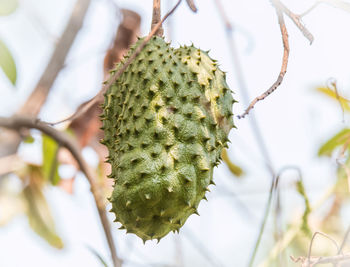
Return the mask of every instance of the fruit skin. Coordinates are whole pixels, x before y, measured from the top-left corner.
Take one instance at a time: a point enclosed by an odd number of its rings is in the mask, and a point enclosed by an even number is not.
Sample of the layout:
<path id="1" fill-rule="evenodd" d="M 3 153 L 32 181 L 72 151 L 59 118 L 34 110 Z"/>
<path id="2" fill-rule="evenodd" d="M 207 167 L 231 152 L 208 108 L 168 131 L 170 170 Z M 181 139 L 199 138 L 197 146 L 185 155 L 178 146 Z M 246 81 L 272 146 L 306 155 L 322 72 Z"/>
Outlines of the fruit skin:
<path id="1" fill-rule="evenodd" d="M 112 167 L 111 177 L 115 181 L 113 193 L 109 199 L 112 204 L 111 211 L 115 213 L 116 219 L 128 233 L 134 233 L 145 241 L 152 239 L 160 239 L 171 231 L 178 231 L 190 215 L 197 212 L 199 202 L 204 198 L 209 185 L 213 183 L 213 168 L 218 165 L 222 148 L 227 145 L 227 136 L 233 126 L 232 104 L 235 102 L 225 81 L 225 74 L 218 69 L 216 62 L 210 59 L 207 53 L 193 47 L 171 48 L 161 37 L 153 37 L 127 69 L 105 94 L 102 118 L 105 139 L 101 142 L 108 147 L 109 153 L 108 161 Z M 130 50 L 126 58 L 130 56 L 142 40 L 141 38 Z M 114 71 L 121 67 L 123 60 Z"/>

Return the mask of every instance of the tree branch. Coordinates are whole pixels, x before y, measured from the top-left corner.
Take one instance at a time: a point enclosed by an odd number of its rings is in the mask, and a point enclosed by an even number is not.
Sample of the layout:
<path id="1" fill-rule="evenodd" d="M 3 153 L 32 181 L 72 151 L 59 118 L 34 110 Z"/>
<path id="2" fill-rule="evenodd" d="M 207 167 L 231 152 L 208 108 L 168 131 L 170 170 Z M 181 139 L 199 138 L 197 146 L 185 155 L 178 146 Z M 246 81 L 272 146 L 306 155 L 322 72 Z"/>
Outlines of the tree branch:
<path id="1" fill-rule="evenodd" d="M 61 69 L 63 68 L 65 60 L 70 49 L 74 41 L 77 34 L 81 28 L 87 11 L 90 4 L 91 0 L 77 0 L 77 1 L 72 12 L 72 14 L 62 35 L 59 39 L 47 66 L 43 73 L 34 90 L 27 100 L 17 113 L 18 114 L 23 114 L 36 116 L 39 112 L 42 106 L 45 102 L 49 92 Z"/>
<path id="2" fill-rule="evenodd" d="M 152 31 L 161 20 L 161 0 L 153 0 L 153 9 L 152 18 L 151 29 Z M 162 27 L 163 26 L 161 26 L 156 30 L 155 35 L 158 36 L 162 37 L 164 32 Z"/>
<path id="3" fill-rule="evenodd" d="M 81 155 L 79 147 L 75 141 L 69 136 L 65 133 L 57 130 L 51 127 L 37 119 L 32 117 L 28 117 L 22 116 L 17 115 L 10 118 L 0 117 L 0 127 L 11 129 L 17 131 L 19 131 L 24 128 L 27 129 L 35 129 L 39 130 L 54 139 L 60 146 L 68 149 L 77 162 L 81 170 L 85 175 L 90 185 L 92 194 L 94 198 L 95 202 L 110 250 L 113 262 L 115 267 L 121 267 L 121 260 L 118 258 L 110 227 L 105 208 L 104 199 L 103 201 L 102 195 L 95 181 L 94 176 L 90 168 Z"/>
<path id="4" fill-rule="evenodd" d="M 272 2 L 276 10 L 277 15 L 281 33 L 282 37 L 284 51 L 282 60 L 282 64 L 280 72 L 277 79 L 270 88 L 261 95 L 255 98 L 250 104 L 243 114 L 238 116 L 239 119 L 244 118 L 249 113 L 251 109 L 253 109 L 256 103 L 264 99 L 272 93 L 279 87 L 282 82 L 284 77 L 287 70 L 288 61 L 289 55 L 289 46 L 288 33 L 285 25 L 284 16 L 282 11 L 280 7 L 279 8 L 278 0 L 273 0 Z"/>
<path id="5" fill-rule="evenodd" d="M 103 86 L 99 93 L 90 100 L 83 105 L 78 108 L 76 112 L 69 117 L 63 120 L 57 122 L 51 123 L 47 123 L 50 125 L 54 125 L 62 123 L 67 121 L 71 121 L 77 118 L 83 114 L 87 111 L 94 105 L 98 102 L 103 100 L 103 96 L 107 91 L 123 73 L 139 54 L 146 45 L 154 35 L 168 17 L 175 11 L 182 1 L 183 0 L 179 0 L 175 6 L 165 15 L 161 21 L 160 20 L 151 31 L 148 36 L 144 38 L 143 42 L 137 47 L 132 55 L 128 59 L 122 67 L 112 76 L 110 78 Z"/>
<path id="6" fill-rule="evenodd" d="M 299 29 L 305 37 L 309 40 L 310 44 L 312 44 L 314 40 L 314 38 L 310 31 L 304 26 L 301 20 L 301 16 L 295 14 L 290 10 L 281 2 L 278 0 L 276 3 L 277 7 L 281 9 L 283 13 L 285 13 L 294 23 Z"/>
<path id="7" fill-rule="evenodd" d="M 50 90 L 60 71 L 64 67 L 64 62 L 71 47 L 78 33 L 81 28 L 88 8 L 92 0 L 77 0 L 72 12 L 71 16 L 62 35 L 58 41 L 54 51 L 42 75 L 32 93 L 16 114 L 21 114 L 37 116 L 46 100 Z M 0 149 L 0 157 L 16 153 L 19 144 L 21 140 L 18 135 L 4 131 L 0 134 L 0 139 L 7 140 L 6 144 L 1 144 Z"/>

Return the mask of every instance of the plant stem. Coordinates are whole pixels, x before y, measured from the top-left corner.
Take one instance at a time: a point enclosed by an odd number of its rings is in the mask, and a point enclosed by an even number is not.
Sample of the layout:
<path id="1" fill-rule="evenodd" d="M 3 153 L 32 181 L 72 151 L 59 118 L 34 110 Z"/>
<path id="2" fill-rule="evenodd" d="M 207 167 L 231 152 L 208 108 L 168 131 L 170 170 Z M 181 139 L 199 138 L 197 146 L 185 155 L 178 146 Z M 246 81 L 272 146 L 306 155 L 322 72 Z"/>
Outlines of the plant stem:
<path id="1" fill-rule="evenodd" d="M 81 170 L 85 175 L 90 185 L 90 188 L 93 195 L 94 199 L 105 235 L 107 240 L 111 255 L 114 267 L 121 267 L 121 261 L 118 257 L 106 212 L 103 198 L 98 186 L 95 181 L 93 172 L 83 158 L 81 154 L 80 149 L 77 143 L 68 135 L 64 132 L 61 132 L 55 129 L 35 118 L 22 116 L 17 115 L 9 118 L 0 117 L 0 126 L 5 128 L 12 129 L 18 132 L 23 128 L 30 129 L 36 129 L 49 136 L 55 140 L 59 145 L 68 149 L 77 162 Z"/>
<path id="2" fill-rule="evenodd" d="M 151 29 L 152 31 L 161 20 L 161 0 L 153 0 L 153 9 L 152 20 Z M 156 36 L 162 37 L 164 32 L 163 28 L 164 27 L 160 26 L 155 33 Z"/>

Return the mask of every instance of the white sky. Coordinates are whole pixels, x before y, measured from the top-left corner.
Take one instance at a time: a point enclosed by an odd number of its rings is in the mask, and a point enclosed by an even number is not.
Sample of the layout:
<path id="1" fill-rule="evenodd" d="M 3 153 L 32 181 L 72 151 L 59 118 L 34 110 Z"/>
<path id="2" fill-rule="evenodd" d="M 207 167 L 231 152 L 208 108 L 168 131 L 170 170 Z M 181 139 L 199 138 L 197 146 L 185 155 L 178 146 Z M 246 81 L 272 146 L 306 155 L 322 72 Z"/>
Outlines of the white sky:
<path id="1" fill-rule="evenodd" d="M 286 165 L 297 165 L 302 169 L 306 185 L 312 200 L 317 199 L 334 177 L 335 165 L 326 160 L 317 159 L 317 150 L 320 144 L 347 124 L 349 120 L 343 123 L 339 105 L 314 92 L 315 86 L 324 85 L 329 76 L 337 79 L 340 93 L 349 97 L 350 36 L 347 32 L 350 25 L 350 14 L 327 5 L 321 5 L 303 20 L 316 39 L 311 46 L 291 21 L 286 18 L 290 39 L 290 61 L 284 82 L 275 93 L 256 106 L 255 112 L 275 168 L 279 169 Z M 236 120 L 237 129 L 231 132 L 230 154 L 248 173 L 241 181 L 232 177 L 223 164 L 215 172 L 216 187 L 212 187 L 208 202 L 201 203 L 199 210 L 201 216 L 191 216 L 178 235 L 170 234 L 159 243 L 149 242 L 145 245 L 135 236 L 127 236 L 113 224 L 113 233 L 116 239 L 119 255 L 131 261 L 127 266 L 148 266 L 153 263 L 177 264 L 181 250 L 185 266 L 244 266 L 249 258 L 256 236 L 270 183 L 270 179 L 251 131 L 248 119 Z M 0 267 L 35 266 L 65 267 L 76 266 L 94 267 L 101 266 L 97 260 L 85 247 L 90 246 L 108 259 L 108 252 L 88 186 L 82 176 L 75 183 L 76 195 L 70 196 L 55 188 L 49 189 L 47 195 L 57 222 L 58 230 L 65 244 L 65 249 L 58 251 L 51 248 L 31 231 L 25 218 L 20 217 L 6 227 L 0 229 Z M 14 55 L 18 69 L 18 85 L 13 89 L 0 72 L 0 116 L 6 116 L 14 112 L 30 93 L 45 66 L 56 39 L 63 29 L 74 2 L 70 0 L 22 0 L 16 14 L 0 18 L 0 35 Z M 44 120 L 57 121 L 72 113 L 77 105 L 93 96 L 100 88 L 102 76 L 102 60 L 110 39 L 116 28 L 116 20 L 113 7 L 105 0 L 93 0 L 84 26 L 69 55 L 66 68 L 62 71 L 40 116 Z M 237 39 L 240 57 L 251 98 L 266 90 L 275 81 L 280 68 L 282 53 L 281 37 L 274 9 L 268 0 L 222 0 L 231 21 L 237 26 Z M 171 18 L 173 46 L 193 43 L 204 50 L 211 50 L 210 55 L 219 61 L 223 70 L 227 71 L 228 83 L 240 102 L 234 106 L 234 113 L 239 114 L 244 110 L 229 52 L 222 23 L 212 0 L 196 0 L 200 12 L 192 14 L 184 3 Z M 290 186 L 295 174 L 287 172 L 282 183 L 286 218 L 291 219 L 302 210 L 302 201 Z M 133 9 L 142 15 L 142 33 L 147 34 L 149 30 L 152 0 L 117 0 L 118 6 Z M 315 1 L 285 0 L 283 2 L 295 12 L 300 13 L 312 5 Z M 22 155 L 40 160 L 40 149 L 23 148 Z M 200 249 L 191 240 L 194 234 L 204 247 Z M 265 236 L 261 252 L 268 250 L 269 239 Z M 176 1 L 164 1 L 164 12 Z M 223 190 L 235 193 L 239 199 L 226 195 Z M 210 255 L 216 265 L 206 259 L 204 255 Z M 239 205 L 244 202 L 246 209 Z"/>

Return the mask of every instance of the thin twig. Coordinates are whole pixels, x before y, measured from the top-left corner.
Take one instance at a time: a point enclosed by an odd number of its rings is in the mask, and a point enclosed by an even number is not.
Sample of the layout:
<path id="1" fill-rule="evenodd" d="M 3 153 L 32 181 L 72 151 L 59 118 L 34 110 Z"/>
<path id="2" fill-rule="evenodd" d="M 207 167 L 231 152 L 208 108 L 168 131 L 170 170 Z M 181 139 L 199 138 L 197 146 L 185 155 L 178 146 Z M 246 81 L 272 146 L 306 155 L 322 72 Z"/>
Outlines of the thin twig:
<path id="1" fill-rule="evenodd" d="M 269 215 L 273 197 L 277 182 L 279 178 L 278 175 L 277 177 L 273 177 L 270 188 L 269 195 L 267 203 L 265 207 L 264 213 L 261 225 L 260 226 L 259 233 L 251 256 L 249 262 L 248 266 L 251 267 L 252 267 L 257 253 L 259 247 L 261 242 L 262 236 L 263 235 L 268 216 Z"/>
<path id="2" fill-rule="evenodd" d="M 254 261 L 260 244 L 261 240 L 265 227 L 271 207 L 274 194 L 277 190 L 278 185 L 279 187 L 279 182 L 280 178 L 285 171 L 290 169 L 294 169 L 298 171 L 298 175 L 299 175 L 298 179 L 301 181 L 302 179 L 301 172 L 299 168 L 295 166 L 286 166 L 280 170 L 276 176 L 272 181 L 270 188 L 269 196 L 265 209 L 262 224 L 261 224 L 259 233 L 253 252 L 249 262 L 248 266 L 253 266 Z M 279 242 L 276 243 L 279 244 Z"/>
<path id="3" fill-rule="evenodd" d="M 196 6 L 197 5 L 195 5 L 193 0 L 186 0 L 187 3 L 189 7 L 193 12 L 197 12 L 198 10 Z"/>
<path id="4" fill-rule="evenodd" d="M 344 236 L 344 238 L 339 248 L 338 253 L 339 254 L 341 254 L 342 251 L 346 243 L 347 243 L 350 232 L 350 226 L 349 226 Z"/>
<path id="5" fill-rule="evenodd" d="M 282 82 L 287 70 L 288 61 L 289 55 L 289 46 L 288 33 L 285 25 L 284 16 L 282 11 L 275 2 L 277 1 L 275 0 L 271 2 L 273 3 L 275 7 L 282 36 L 283 46 L 284 50 L 281 69 L 277 79 L 271 87 L 261 95 L 255 98 L 250 104 L 243 114 L 238 116 L 239 119 L 244 118 L 249 113 L 251 109 L 253 109 L 256 103 L 264 99 L 278 88 Z"/>
<path id="6" fill-rule="evenodd" d="M 157 24 L 161 21 L 161 0 L 153 0 L 153 10 L 152 15 L 151 30 L 153 30 Z M 164 31 L 162 26 L 161 26 L 156 30 L 155 35 L 160 37 L 163 36 Z"/>
<path id="7" fill-rule="evenodd" d="M 215 0 L 215 2 L 221 17 L 225 25 L 226 35 L 227 36 L 229 49 L 231 53 L 232 62 L 236 71 L 235 71 L 241 94 L 242 94 L 243 102 L 247 106 L 249 102 L 248 88 L 244 76 L 242 65 L 239 59 L 239 54 L 237 50 L 237 46 L 233 34 L 233 30 L 234 28 L 225 12 L 225 9 L 222 4 L 220 0 Z M 257 121 L 253 113 L 250 117 L 250 123 L 252 128 L 252 132 L 254 135 L 261 153 L 265 160 L 265 163 L 268 169 L 272 176 L 274 176 L 275 171 L 264 139 Z"/>
<path id="8" fill-rule="evenodd" d="M 337 243 L 333 238 L 328 235 L 321 232 L 315 232 L 312 237 L 308 251 L 308 253 L 307 257 L 302 257 L 294 258 L 292 255 L 291 258 L 295 263 L 300 262 L 302 263 L 301 267 L 308 267 L 315 266 L 319 264 L 332 264 L 337 267 L 339 263 L 343 261 L 349 261 L 350 259 L 350 254 L 344 254 L 342 250 L 348 238 L 348 236 L 350 232 L 350 227 L 349 227 L 345 234 L 344 238 L 340 247 L 339 247 Z M 321 235 L 332 241 L 332 242 L 337 248 L 337 255 L 334 256 L 318 257 L 311 256 L 311 252 L 313 243 L 315 238 L 317 235 Z"/>
<path id="9" fill-rule="evenodd" d="M 146 45 L 161 26 L 168 17 L 175 11 L 182 1 L 183 0 L 179 0 L 177 3 L 163 18 L 151 31 L 148 36 L 144 38 L 142 43 L 137 47 L 133 53 L 128 59 L 124 65 L 112 76 L 110 78 L 103 86 L 99 93 L 90 100 L 83 105 L 78 108 L 76 112 L 67 118 L 63 120 L 53 123 L 46 123 L 50 125 L 56 125 L 68 121 L 70 121 L 80 116 L 86 112 L 92 106 L 103 99 L 103 96 L 107 91 L 123 73 L 127 68 L 134 60 Z"/>
<path id="10" fill-rule="evenodd" d="M 342 262 L 346 261 L 350 261 L 350 254 L 345 254 L 343 255 L 330 256 L 320 257 L 310 257 L 310 259 L 309 259 L 305 257 L 301 257 L 295 258 L 291 256 L 292 261 L 296 263 L 301 262 L 301 267 L 308 267 L 315 266 L 321 264 L 334 264 L 337 266 L 336 264 L 340 264 Z"/>
<path id="11" fill-rule="evenodd" d="M 264 259 L 261 263 L 256 266 L 260 267 L 267 267 L 271 266 L 272 261 L 284 250 L 287 248 L 287 247 L 295 238 L 300 232 L 302 228 L 303 224 L 302 220 L 298 218 L 297 222 L 292 225 L 285 233 L 283 237 L 283 239 L 276 243 L 272 249 L 270 249 L 270 252 L 268 257 Z M 337 186 L 335 183 L 332 187 L 328 188 L 321 198 L 313 205 L 310 208 L 310 213 L 313 211 L 317 210 L 319 208 L 333 195 L 335 190 Z"/>
<path id="12" fill-rule="evenodd" d="M 270 210 L 271 204 L 272 199 L 275 188 L 276 178 L 274 167 L 259 126 L 255 118 L 254 113 L 250 117 L 250 121 L 251 127 L 259 148 L 264 158 L 266 165 L 268 169 L 271 174 L 272 178 L 268 199 L 266 204 L 262 221 L 260 225 L 260 229 L 258 235 L 250 260 L 250 266 L 253 262 L 256 254 L 261 241 L 262 236 L 264 232 L 267 219 Z M 237 50 L 237 48 L 233 34 L 233 30 L 234 28 L 231 23 L 220 0 L 215 0 L 216 6 L 225 25 L 226 34 L 230 51 L 232 55 L 232 61 L 236 71 L 236 74 L 240 90 L 245 104 L 248 104 L 249 100 L 248 91 L 239 57 Z"/>
<path id="13" fill-rule="evenodd" d="M 313 244 L 314 241 L 317 235 L 320 235 L 328 239 L 336 246 L 338 252 L 339 251 L 340 251 L 339 247 L 336 241 L 330 236 L 324 233 L 320 232 L 315 232 L 312 237 L 311 240 L 308 251 L 308 254 L 307 259 L 309 264 L 310 264 L 310 260 Z"/>
<path id="14" fill-rule="evenodd" d="M 307 15 L 308 14 L 318 6 L 318 5 L 322 2 L 319 1 L 315 2 L 312 6 L 302 13 L 297 16 L 300 18 L 301 18 Z"/>
<path id="15" fill-rule="evenodd" d="M 276 4 L 282 11 L 284 13 L 290 18 L 299 29 L 305 37 L 306 38 L 309 40 L 311 46 L 312 42 L 313 44 L 314 39 L 313 35 L 311 33 L 303 24 L 301 20 L 301 16 L 295 14 L 289 9 L 281 2 L 278 0 L 276 0 Z"/>
<path id="16" fill-rule="evenodd" d="M 121 260 L 118 258 L 110 227 L 105 208 L 104 199 L 103 201 L 102 195 L 95 181 L 94 176 L 90 168 L 81 155 L 79 147 L 75 141 L 68 135 L 53 128 L 35 118 L 22 116 L 17 115 L 9 118 L 0 117 L 0 127 L 11 129 L 18 131 L 23 128 L 32 129 L 36 129 L 49 136 L 55 140 L 59 145 L 68 149 L 77 162 L 81 170 L 85 175 L 90 185 L 91 189 L 98 211 L 99 215 L 105 234 L 109 247 L 114 265 L 116 267 L 121 267 Z"/>

